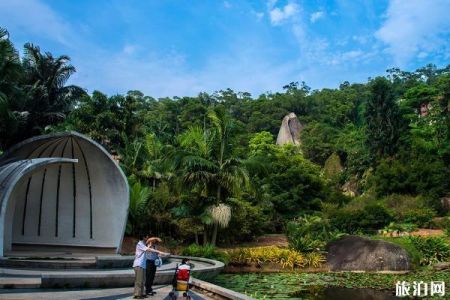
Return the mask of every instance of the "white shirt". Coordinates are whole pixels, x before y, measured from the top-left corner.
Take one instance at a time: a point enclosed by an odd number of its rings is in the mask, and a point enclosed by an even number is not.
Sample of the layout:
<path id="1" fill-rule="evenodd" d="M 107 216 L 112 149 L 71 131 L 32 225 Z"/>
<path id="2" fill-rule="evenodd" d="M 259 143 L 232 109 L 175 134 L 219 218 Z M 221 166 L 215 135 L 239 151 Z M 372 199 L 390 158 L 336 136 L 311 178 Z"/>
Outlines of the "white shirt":
<path id="1" fill-rule="evenodd" d="M 139 241 L 137 245 L 136 246 L 135 258 L 133 264 L 133 268 L 136 267 L 140 267 L 144 269 L 146 269 L 146 256 L 145 254 L 148 249 L 149 249 L 145 244 L 143 241 Z"/>

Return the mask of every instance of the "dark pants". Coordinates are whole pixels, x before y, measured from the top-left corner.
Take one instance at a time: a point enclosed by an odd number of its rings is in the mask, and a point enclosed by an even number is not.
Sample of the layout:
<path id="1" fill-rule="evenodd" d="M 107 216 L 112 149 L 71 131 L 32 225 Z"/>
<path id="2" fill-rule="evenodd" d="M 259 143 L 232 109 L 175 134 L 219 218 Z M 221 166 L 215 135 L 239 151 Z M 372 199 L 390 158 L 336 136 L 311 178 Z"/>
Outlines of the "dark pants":
<path id="1" fill-rule="evenodd" d="M 146 293 L 148 293 L 152 292 L 152 287 L 156 271 L 156 267 L 155 262 L 154 260 L 147 260 L 146 263 L 146 268 L 145 287 Z"/>

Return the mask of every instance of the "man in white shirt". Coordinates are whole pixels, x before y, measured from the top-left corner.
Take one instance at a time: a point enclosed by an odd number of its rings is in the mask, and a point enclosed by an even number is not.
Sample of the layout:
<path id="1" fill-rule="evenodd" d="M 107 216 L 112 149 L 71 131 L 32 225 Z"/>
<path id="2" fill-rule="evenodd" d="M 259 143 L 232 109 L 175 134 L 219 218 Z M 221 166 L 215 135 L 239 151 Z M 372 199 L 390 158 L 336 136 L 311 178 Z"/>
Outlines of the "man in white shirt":
<path id="1" fill-rule="evenodd" d="M 150 247 L 147 247 L 145 242 L 150 237 L 147 235 L 139 235 L 139 241 L 136 246 L 135 258 L 133 263 L 133 267 L 135 272 L 135 280 L 134 295 L 134 299 L 139 299 L 148 298 L 144 294 L 145 272 L 147 260 L 147 256 L 144 254 L 149 252 L 153 252 L 164 255 L 169 255 L 169 254 L 157 250 Z"/>
<path id="2" fill-rule="evenodd" d="M 147 247 L 144 241 L 148 240 L 148 235 L 139 235 L 139 241 L 136 246 L 135 257 L 133 264 L 133 268 L 135 272 L 135 280 L 134 295 L 134 299 L 141 299 L 145 298 L 144 293 L 145 274 L 146 262 L 146 257 L 145 253 L 151 251 L 149 247 Z"/>

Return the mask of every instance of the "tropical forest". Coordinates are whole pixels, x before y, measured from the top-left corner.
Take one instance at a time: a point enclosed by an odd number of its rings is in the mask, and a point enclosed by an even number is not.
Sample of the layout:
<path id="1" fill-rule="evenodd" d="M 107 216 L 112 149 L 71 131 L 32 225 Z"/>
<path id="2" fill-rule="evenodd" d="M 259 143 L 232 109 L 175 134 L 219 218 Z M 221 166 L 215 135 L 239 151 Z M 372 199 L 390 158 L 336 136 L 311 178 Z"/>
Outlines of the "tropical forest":
<path id="1" fill-rule="evenodd" d="M 53 55 L 50 49 L 44 49 L 34 44 L 14 45 L 6 28 L 0 30 L 0 153 L 28 138 L 44 134 L 75 131 L 89 137 L 104 147 L 121 167 L 128 179 L 130 199 L 124 243 L 134 241 L 139 233 L 148 232 L 163 239 L 163 247 L 181 255 L 206 257 L 224 262 L 226 272 L 214 279 L 215 283 L 258 298 L 299 298 L 316 293 L 325 293 L 324 287 L 368 288 L 393 292 L 397 281 L 449 281 L 449 273 L 440 270 L 450 268 L 450 66 L 443 67 L 429 64 L 415 70 L 390 69 L 363 82 L 342 82 L 338 88 L 311 89 L 306 82 L 287 82 L 280 91 L 253 95 L 245 91 L 235 91 L 226 87 L 213 93 L 202 92 L 195 96 L 156 98 L 133 89 L 124 94 L 107 94 L 99 90 L 89 91 L 84 87 L 70 84 L 70 79 L 77 71 L 68 55 Z M 370 273 L 380 267 L 376 261 L 358 261 L 346 267 L 343 248 L 356 243 L 363 248 L 376 243 L 392 256 L 397 254 L 390 247 L 408 254 L 407 275 Z M 277 141 L 287 115 L 299 130 L 295 141 L 281 143 Z M 366 270 L 364 274 L 328 271 L 328 270 Z M 382 270 L 397 269 L 385 260 Z"/>

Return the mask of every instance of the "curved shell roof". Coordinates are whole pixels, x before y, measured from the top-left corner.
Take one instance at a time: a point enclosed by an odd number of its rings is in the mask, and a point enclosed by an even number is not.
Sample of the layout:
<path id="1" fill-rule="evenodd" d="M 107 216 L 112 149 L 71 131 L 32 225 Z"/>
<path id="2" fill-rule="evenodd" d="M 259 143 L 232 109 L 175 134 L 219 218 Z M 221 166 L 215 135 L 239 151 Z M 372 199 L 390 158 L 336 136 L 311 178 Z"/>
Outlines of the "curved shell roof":
<path id="1" fill-rule="evenodd" d="M 56 246 L 74 246 L 107 248 L 119 251 L 126 223 L 129 197 L 127 180 L 121 169 L 102 146 L 85 136 L 75 132 L 67 132 L 33 137 L 14 146 L 0 158 L 0 221 L 3 247 L 5 251 L 11 250 L 11 245 L 34 244 Z"/>

